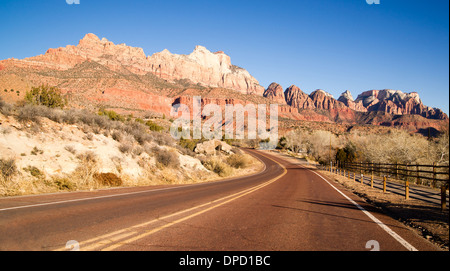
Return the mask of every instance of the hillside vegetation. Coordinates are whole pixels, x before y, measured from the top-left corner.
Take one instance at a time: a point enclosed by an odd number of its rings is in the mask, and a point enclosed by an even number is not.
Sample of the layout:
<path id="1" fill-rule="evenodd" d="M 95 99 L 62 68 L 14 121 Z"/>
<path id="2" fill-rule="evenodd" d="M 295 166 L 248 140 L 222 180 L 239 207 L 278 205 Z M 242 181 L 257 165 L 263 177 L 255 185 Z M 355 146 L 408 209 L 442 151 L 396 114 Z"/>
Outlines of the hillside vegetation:
<path id="1" fill-rule="evenodd" d="M 282 142 L 282 147 L 290 150 L 296 153 L 300 153 L 312 160 L 324 164 L 328 164 L 330 160 L 344 162 L 396 163 L 403 164 L 410 164 L 414 163 L 423 164 L 431 164 L 436 163 L 442 165 L 449 165 L 449 134 L 448 129 L 435 138 L 430 138 L 414 133 L 410 133 L 404 130 L 392 128 L 380 133 L 374 133 L 370 131 L 357 130 L 341 133 L 334 133 L 324 130 L 312 130 L 304 128 L 305 129 L 297 129 L 287 132 L 280 142 Z"/>
<path id="2" fill-rule="evenodd" d="M 90 190 L 105 187 L 191 183 L 196 182 L 209 181 L 224 177 L 235 176 L 258 170 L 259 164 L 254 158 L 234 148 L 232 153 L 217 152 L 213 155 L 192 152 L 196 144 L 188 148 L 173 139 L 164 127 L 158 125 L 156 119 L 142 119 L 131 116 L 123 116 L 112 110 L 101 109 L 96 112 L 80 109 L 64 108 L 64 102 L 60 106 L 50 107 L 46 104 L 33 102 L 33 92 L 42 94 L 41 90 L 27 93 L 31 98 L 26 102 L 21 102 L 15 105 L 6 103 L 0 99 L 0 196 L 19 195 L 63 191 Z M 211 166 L 212 159 L 216 162 L 216 166 Z M 61 98 L 52 94 L 57 100 Z"/>

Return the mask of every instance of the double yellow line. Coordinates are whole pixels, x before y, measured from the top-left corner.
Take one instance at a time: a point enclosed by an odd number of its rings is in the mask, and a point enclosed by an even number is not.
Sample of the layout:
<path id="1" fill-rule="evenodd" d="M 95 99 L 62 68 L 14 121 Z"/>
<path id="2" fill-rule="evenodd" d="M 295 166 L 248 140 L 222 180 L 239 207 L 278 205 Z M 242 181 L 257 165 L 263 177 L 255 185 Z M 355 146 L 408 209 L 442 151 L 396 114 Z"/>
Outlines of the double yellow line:
<path id="1" fill-rule="evenodd" d="M 276 181 L 285 175 L 287 172 L 286 168 L 278 162 L 265 155 L 261 154 L 265 157 L 275 162 L 283 168 L 283 173 L 280 175 L 268 181 L 256 186 L 210 202 L 203 204 L 181 211 L 159 218 L 110 233 L 87 240 L 79 243 L 80 250 L 89 251 L 97 250 L 108 251 L 114 250 L 122 246 L 130 244 L 133 242 L 146 237 L 167 228 L 217 208 L 256 191 Z M 142 229 L 150 225 L 158 223 L 158 222 L 165 222 L 164 225 L 148 230 Z M 166 222 L 169 219 L 191 212 L 193 213 L 175 220 L 173 221 Z M 68 249 L 65 247 L 56 250 L 63 251 Z"/>

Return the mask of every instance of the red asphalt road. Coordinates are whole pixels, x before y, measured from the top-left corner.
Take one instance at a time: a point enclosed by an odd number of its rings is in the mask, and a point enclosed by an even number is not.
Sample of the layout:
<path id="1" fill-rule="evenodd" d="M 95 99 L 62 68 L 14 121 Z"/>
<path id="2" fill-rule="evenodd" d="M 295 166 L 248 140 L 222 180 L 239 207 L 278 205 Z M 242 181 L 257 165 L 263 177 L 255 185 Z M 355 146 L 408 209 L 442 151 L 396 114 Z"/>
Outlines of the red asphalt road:
<path id="1" fill-rule="evenodd" d="M 382 251 L 426 250 L 433 251 L 440 249 L 401 223 L 382 213 L 339 185 L 300 165 L 268 152 L 247 150 L 267 165 L 261 173 L 222 181 L 191 185 L 111 189 L 92 192 L 65 193 L 0 199 L 0 250 L 67 250 L 66 243 L 72 239 L 81 250 L 89 250 L 226 251 L 367 251 L 366 245 L 373 243 Z"/>

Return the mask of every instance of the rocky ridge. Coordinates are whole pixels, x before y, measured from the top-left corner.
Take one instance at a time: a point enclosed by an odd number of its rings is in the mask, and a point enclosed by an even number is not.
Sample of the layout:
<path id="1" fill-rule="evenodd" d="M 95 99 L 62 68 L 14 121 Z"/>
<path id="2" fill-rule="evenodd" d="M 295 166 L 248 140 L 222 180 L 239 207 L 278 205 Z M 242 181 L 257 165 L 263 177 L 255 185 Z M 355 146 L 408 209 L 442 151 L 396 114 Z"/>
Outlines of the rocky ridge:
<path id="1" fill-rule="evenodd" d="M 415 131 L 432 127 L 438 130 L 448 125 L 448 117 L 442 110 L 425 106 L 415 92 L 407 93 L 397 90 L 370 90 L 359 94 L 355 100 L 350 92 L 346 91 L 336 100 L 331 94 L 319 89 L 307 94 L 294 84 L 284 90 L 280 84 L 272 83 L 266 90 L 247 71 L 232 64 L 230 57 L 221 51 L 214 53 L 202 46 L 197 46 L 190 55 L 173 54 L 167 50 L 146 57 L 142 48 L 132 47 L 125 44 L 115 44 L 105 38 L 99 39 L 95 34 L 87 34 L 78 44 L 49 50 L 45 54 L 20 60 L 12 58 L 0 61 L 0 89 L 14 89 L 18 92 L 1 92 L 2 99 L 13 102 L 23 99 L 25 93 L 30 87 L 45 84 L 56 86 L 70 96 L 73 106 L 91 108 L 104 107 L 130 113 L 152 111 L 166 116 L 170 114 L 171 106 L 179 101 L 192 101 L 191 96 L 202 96 L 202 104 L 210 102 L 215 103 L 223 107 L 227 104 L 264 104 L 275 103 L 279 104 L 279 117 L 286 119 L 334 123 L 407 127 L 408 130 Z"/>
<path id="2" fill-rule="evenodd" d="M 325 110 L 349 114 L 349 110 L 362 113 L 369 112 L 382 112 L 392 115 L 419 115 L 428 119 L 435 119 L 448 120 L 448 116 L 440 109 L 428 107 L 423 104 L 417 92 L 405 93 L 399 90 L 391 90 L 387 89 L 381 90 L 372 90 L 364 92 L 358 96 L 354 101 L 352 94 L 347 90 L 336 100 L 332 95 L 323 90 L 318 89 L 307 95 L 296 86 L 292 85 L 283 92 L 281 86 L 276 83 L 272 83 L 266 90 L 263 96 L 271 100 L 280 104 L 286 104 L 299 110 L 307 109 L 318 110 Z"/>
<path id="3" fill-rule="evenodd" d="M 172 54 L 167 50 L 146 57 L 142 48 L 133 47 L 122 44 L 116 45 L 105 38 L 100 39 L 94 34 L 89 33 L 81 40 L 77 46 L 71 45 L 54 49 L 49 49 L 45 54 L 20 60 L 14 58 L 0 61 L 0 70 L 10 66 L 26 68 L 64 70 L 72 69 L 86 61 L 98 63 L 114 71 L 121 71 L 125 69 L 134 74 L 142 75 L 152 73 L 161 78 L 170 81 L 188 79 L 193 83 L 211 87 L 220 87 L 232 89 L 245 94 L 251 94 L 262 95 L 264 89 L 247 71 L 232 64 L 230 57 L 221 51 L 213 53 L 202 46 L 197 46 L 190 55 L 180 55 Z"/>

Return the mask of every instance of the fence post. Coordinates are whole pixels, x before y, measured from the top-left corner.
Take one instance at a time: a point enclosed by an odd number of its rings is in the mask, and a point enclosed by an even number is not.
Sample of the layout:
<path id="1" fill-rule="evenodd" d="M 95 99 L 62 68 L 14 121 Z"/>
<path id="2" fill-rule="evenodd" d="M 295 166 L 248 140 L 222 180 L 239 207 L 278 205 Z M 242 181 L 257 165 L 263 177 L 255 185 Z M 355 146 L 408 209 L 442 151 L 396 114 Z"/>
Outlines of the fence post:
<path id="1" fill-rule="evenodd" d="M 433 162 L 433 176 L 432 187 L 434 188 L 436 185 L 436 162 Z"/>
<path id="2" fill-rule="evenodd" d="M 383 193 L 386 193 L 386 183 L 387 179 L 386 181 L 386 176 L 384 176 L 383 179 Z"/>
<path id="3" fill-rule="evenodd" d="M 419 170 L 418 163 L 416 163 L 416 184 L 421 184 L 419 176 Z"/>
<path id="4" fill-rule="evenodd" d="M 361 176 L 361 184 L 363 184 L 363 178 L 364 178 L 363 174 L 359 175 Z"/>
<path id="5" fill-rule="evenodd" d="M 408 200 L 409 198 L 409 182 L 407 179 L 405 182 L 405 199 Z"/>
<path id="6" fill-rule="evenodd" d="M 446 193 L 448 182 L 447 184 L 443 184 L 441 187 L 441 211 L 445 211 L 446 207 Z"/>
<path id="7" fill-rule="evenodd" d="M 395 179 L 398 180 L 398 162 L 396 162 L 395 165 Z"/>
<path id="8" fill-rule="evenodd" d="M 372 170 L 371 177 L 371 188 L 375 187 L 373 186 L 374 184 L 374 177 L 373 172 Z"/>

